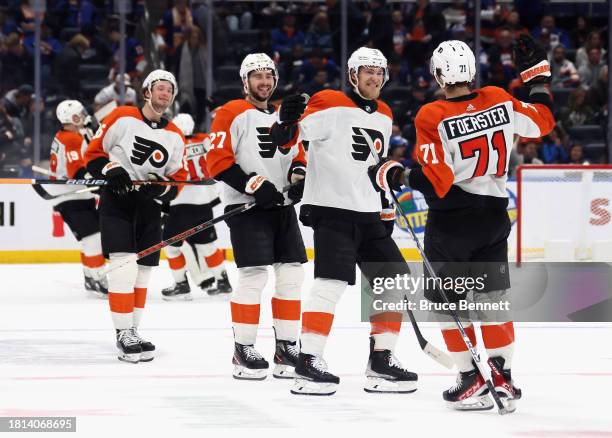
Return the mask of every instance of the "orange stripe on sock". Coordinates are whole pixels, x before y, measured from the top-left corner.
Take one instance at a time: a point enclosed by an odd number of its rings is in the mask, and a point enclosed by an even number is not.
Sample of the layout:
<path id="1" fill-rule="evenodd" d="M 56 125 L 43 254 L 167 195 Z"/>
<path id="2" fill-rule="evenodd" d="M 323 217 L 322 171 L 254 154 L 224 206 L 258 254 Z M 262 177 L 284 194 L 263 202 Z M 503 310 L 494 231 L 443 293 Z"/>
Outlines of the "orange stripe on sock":
<path id="1" fill-rule="evenodd" d="M 251 304 L 253 305 L 234 303 L 236 302 L 231 302 L 231 306 L 232 322 L 236 323 L 251 324 L 259 324 L 260 308 L 260 304 Z"/>
<path id="2" fill-rule="evenodd" d="M 168 262 L 170 267 L 172 270 L 176 270 L 184 268 L 186 264 L 185 258 L 183 254 L 180 254 L 180 255 L 174 258 L 168 258 Z"/>
<path id="3" fill-rule="evenodd" d="M 371 328 L 371 334 L 376 334 L 392 332 L 393 333 L 399 333 L 401 326 L 402 318 L 402 314 L 398 312 L 385 312 L 377 314 L 370 316 Z"/>
<path id="4" fill-rule="evenodd" d="M 85 254 L 81 253 L 81 258 L 82 264 L 89 268 L 99 268 L 105 265 L 105 260 L 104 255 L 100 254 L 93 256 L 86 256 Z"/>
<path id="5" fill-rule="evenodd" d="M 110 307 L 111 312 L 120 313 L 129 313 L 133 312 L 135 301 L 135 293 L 121 293 L 109 292 L 108 296 Z"/>
<path id="6" fill-rule="evenodd" d="M 334 317 L 334 315 L 329 313 L 321 312 L 304 312 L 302 315 L 302 333 L 314 333 L 326 336 L 330 333 Z"/>
<path id="7" fill-rule="evenodd" d="M 467 347 L 464 342 L 460 332 L 458 329 L 452 329 L 448 330 L 441 330 L 447 347 L 449 352 L 460 352 L 467 351 Z M 471 326 L 465 327 L 465 331 L 473 346 L 476 346 L 476 340 L 475 333 L 473 325 L 469 325 Z"/>
<path id="8" fill-rule="evenodd" d="M 145 307 L 147 292 L 147 288 L 134 288 L 135 296 L 135 307 L 139 308 L 143 308 Z"/>
<path id="9" fill-rule="evenodd" d="M 82 265 L 87 266 L 85 260 L 86 257 L 84 253 L 82 252 L 80 252 L 80 258 Z"/>
<path id="10" fill-rule="evenodd" d="M 271 301 L 273 318 L 275 319 L 288 320 L 300 320 L 301 312 L 301 300 L 286 300 L 273 297 Z"/>
<path id="11" fill-rule="evenodd" d="M 216 252 L 209 256 L 205 257 L 205 261 L 207 265 L 209 268 L 213 268 L 218 266 L 222 264 L 225 259 L 225 257 L 223 251 L 217 248 Z"/>
<path id="12" fill-rule="evenodd" d="M 489 349 L 500 348 L 510 345 L 514 342 L 514 331 L 513 322 L 507 322 L 502 324 L 488 325 L 481 325 L 481 331 L 485 348 Z"/>

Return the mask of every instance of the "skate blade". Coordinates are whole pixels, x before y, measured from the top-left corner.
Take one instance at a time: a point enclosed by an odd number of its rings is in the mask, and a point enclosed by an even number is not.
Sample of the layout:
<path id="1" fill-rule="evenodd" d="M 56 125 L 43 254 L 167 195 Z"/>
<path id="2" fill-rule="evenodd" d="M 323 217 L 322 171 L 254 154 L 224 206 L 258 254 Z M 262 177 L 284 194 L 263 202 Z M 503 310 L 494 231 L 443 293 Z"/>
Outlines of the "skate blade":
<path id="1" fill-rule="evenodd" d="M 281 364 L 276 364 L 276 365 L 273 372 L 273 377 L 279 379 L 292 379 L 296 377 L 293 366 Z"/>
<path id="2" fill-rule="evenodd" d="M 118 360 L 129 363 L 133 363 L 136 364 L 141 361 L 140 360 L 141 353 L 128 354 L 124 353 L 120 353 L 118 356 Z"/>
<path id="3" fill-rule="evenodd" d="M 336 383 L 331 383 L 315 382 L 301 378 L 296 378 L 293 386 L 290 391 L 292 394 L 299 395 L 325 396 L 329 396 L 335 394 L 338 386 Z"/>
<path id="4" fill-rule="evenodd" d="M 250 369 L 239 365 L 235 365 L 234 371 L 233 373 L 233 377 L 238 380 L 253 380 L 258 381 L 265 380 L 267 376 L 267 369 Z"/>
<path id="5" fill-rule="evenodd" d="M 467 398 L 467 399 L 455 402 L 446 402 L 448 407 L 455 410 L 466 411 L 477 411 L 488 410 L 492 409 L 494 405 L 490 398 L 488 394 L 479 396 Z"/>
<path id="6" fill-rule="evenodd" d="M 206 291 L 208 297 L 213 300 L 224 301 L 229 301 L 231 296 L 231 292 L 226 293 L 222 292 L 223 293 L 215 292 L 211 293 L 211 291 Z"/>
<path id="7" fill-rule="evenodd" d="M 162 299 L 165 301 L 192 301 L 193 299 L 193 295 L 192 297 L 191 293 L 185 293 L 187 294 L 183 294 L 174 296 L 166 296 L 162 295 Z"/>
<path id="8" fill-rule="evenodd" d="M 142 352 L 140 356 L 139 362 L 149 362 L 153 360 L 154 358 L 155 351 L 152 351 L 148 352 Z"/>
<path id="9" fill-rule="evenodd" d="M 363 390 L 369 393 L 395 393 L 399 394 L 412 393 L 417 390 L 417 381 L 401 381 L 391 380 L 380 377 L 368 376 L 366 385 Z"/>

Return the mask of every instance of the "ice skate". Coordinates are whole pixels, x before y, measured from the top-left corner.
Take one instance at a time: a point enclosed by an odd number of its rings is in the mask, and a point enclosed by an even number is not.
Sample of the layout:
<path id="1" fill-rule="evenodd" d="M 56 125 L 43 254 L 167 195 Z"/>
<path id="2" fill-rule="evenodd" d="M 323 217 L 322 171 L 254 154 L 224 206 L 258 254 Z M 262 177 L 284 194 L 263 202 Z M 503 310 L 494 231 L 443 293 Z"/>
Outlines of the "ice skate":
<path id="1" fill-rule="evenodd" d="M 190 288 L 187 280 L 178 282 L 173 286 L 166 288 L 162 290 L 162 299 L 166 301 L 178 301 L 183 300 L 188 301 L 193 299 L 193 298 L 190 292 Z"/>
<path id="2" fill-rule="evenodd" d="M 275 369 L 274 367 L 273 376 L 280 379 L 289 379 L 295 377 L 295 368 L 299 354 L 299 350 L 295 341 L 280 340 L 276 339 L 276 349 L 274 357 Z"/>
<path id="3" fill-rule="evenodd" d="M 371 393 L 411 393 L 416 391 L 418 378 L 417 374 L 409 371 L 402 367 L 402 366 L 390 350 L 384 350 L 378 351 L 374 350 L 374 339 L 370 337 L 370 354 L 366 370 L 367 382 L 364 391 Z"/>
<path id="4" fill-rule="evenodd" d="M 254 347 L 253 345 L 246 345 L 235 343 L 235 350 L 232 362 L 235 366 L 233 376 L 235 379 L 244 380 L 264 380 L 267 376 L 268 363 Z"/>
<path id="5" fill-rule="evenodd" d="M 456 385 L 443 392 L 443 397 L 449 407 L 458 410 L 488 410 L 493 408 L 493 403 L 490 397 L 488 389 L 484 380 L 476 367 L 474 369 L 466 372 L 460 372 L 457 377 Z"/>
<path id="6" fill-rule="evenodd" d="M 491 357 L 488 362 L 492 367 L 491 377 L 496 391 L 500 397 L 503 404 L 506 408 L 508 412 L 514 412 L 516 409 L 516 400 L 519 400 L 522 396 L 522 391 L 514 385 L 511 375 L 511 369 L 504 369 L 505 358 L 501 357 Z"/>
<path id="7" fill-rule="evenodd" d="M 290 393 L 301 395 L 331 395 L 335 393 L 340 380 L 338 377 L 332 374 L 327 371 L 327 365 L 322 357 L 315 356 L 310 354 L 299 353 L 297 364 L 295 368 L 296 379 Z"/>
<path id="8" fill-rule="evenodd" d="M 118 359 L 130 363 L 137 363 L 140 361 L 140 357 L 142 353 L 142 348 L 139 340 L 133 333 L 132 329 L 124 329 L 122 330 L 117 330 L 117 340 L 116 344 L 119 351 Z"/>

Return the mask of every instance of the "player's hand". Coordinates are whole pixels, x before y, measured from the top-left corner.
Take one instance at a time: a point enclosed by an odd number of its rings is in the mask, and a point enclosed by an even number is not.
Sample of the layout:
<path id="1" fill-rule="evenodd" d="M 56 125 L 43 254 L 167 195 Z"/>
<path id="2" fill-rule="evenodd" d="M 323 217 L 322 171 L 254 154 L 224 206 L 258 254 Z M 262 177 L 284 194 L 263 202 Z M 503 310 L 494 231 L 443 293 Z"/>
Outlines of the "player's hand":
<path id="1" fill-rule="evenodd" d="M 288 179 L 292 185 L 288 191 L 288 197 L 296 204 L 300 202 L 303 196 L 304 186 L 306 174 L 306 168 L 300 163 L 295 163 L 291 168 L 289 172 Z"/>
<path id="2" fill-rule="evenodd" d="M 289 123 L 294 123 L 298 121 L 302 115 L 305 110 L 309 97 L 307 94 L 299 94 L 301 95 L 294 94 L 296 95 L 291 95 L 284 98 L 281 104 L 279 112 L 279 119 L 282 124 Z"/>
<path id="3" fill-rule="evenodd" d="M 107 186 L 110 191 L 116 195 L 121 196 L 125 196 L 134 189 L 134 186 L 130 176 L 126 170 L 117 162 L 108 162 L 101 171 L 107 182 Z"/>
<path id="4" fill-rule="evenodd" d="M 154 183 L 155 181 L 159 182 L 166 181 L 173 181 L 171 178 L 153 173 L 148 173 L 148 179 L 153 183 L 147 183 L 140 186 L 138 190 L 142 196 L 148 199 L 155 199 L 162 202 L 168 202 L 176 197 L 178 193 L 178 188 L 174 186 Z"/>
<path id="5" fill-rule="evenodd" d="M 377 164 L 369 167 L 368 174 L 375 189 L 379 192 L 384 192 L 392 190 L 397 191 L 401 190 L 402 180 L 402 176 L 404 172 L 404 166 L 398 162 L 385 157 Z"/>
<path id="6" fill-rule="evenodd" d="M 257 205 L 265 209 L 284 205 L 285 198 L 282 193 L 278 191 L 274 185 L 270 181 L 266 180 L 263 176 L 251 173 L 244 192 L 251 195 L 255 198 Z"/>
<path id="7" fill-rule="evenodd" d="M 515 63 L 520 73 L 522 81 L 527 84 L 545 83 L 549 82 L 551 77 L 550 66 L 547 57 L 546 51 L 528 35 L 521 35 L 515 43 L 513 52 L 514 52 Z"/>
<path id="8" fill-rule="evenodd" d="M 387 236 L 391 236 L 393 232 L 395 223 L 395 209 L 391 207 L 386 207 L 388 208 L 383 208 L 380 214 L 380 218 L 387 231 Z"/>

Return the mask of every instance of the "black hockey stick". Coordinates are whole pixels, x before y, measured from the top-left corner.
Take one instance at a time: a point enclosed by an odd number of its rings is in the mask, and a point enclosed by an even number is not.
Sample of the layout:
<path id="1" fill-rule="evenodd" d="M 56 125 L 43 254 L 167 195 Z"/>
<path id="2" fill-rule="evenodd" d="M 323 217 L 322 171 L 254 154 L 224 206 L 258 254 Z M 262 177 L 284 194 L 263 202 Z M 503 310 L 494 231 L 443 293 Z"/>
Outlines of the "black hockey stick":
<path id="1" fill-rule="evenodd" d="M 496 391 L 490 377 L 486 374 L 480 359 L 480 355 L 476 349 L 472 344 L 456 312 L 449 307 L 448 310 L 459 330 L 465 344 L 470 352 L 479 372 L 484 380 L 498 408 L 498 414 L 503 415 L 509 413 L 508 409 L 503 404 L 499 395 Z M 389 190 L 395 207 L 405 220 L 410 233 L 423 260 L 424 266 L 431 278 L 437 281 L 437 276 L 420 243 L 413 228 L 410 223 L 407 216 L 396 195 L 393 190 Z M 361 132 L 368 145 L 376 163 L 380 161 L 374 146 L 366 132 Z M 434 280 L 435 289 L 449 306 L 450 302 L 445 292 L 441 288 L 437 287 L 438 282 Z M 488 364 L 494 373 L 499 372 L 489 360 Z M 414 317 L 410 319 L 413 321 Z"/>
<path id="2" fill-rule="evenodd" d="M 43 185 L 47 184 L 56 185 L 96 186 L 102 186 L 107 185 L 107 181 L 104 179 L 97 179 L 93 178 L 85 179 L 58 179 L 54 180 L 48 179 L 24 178 L 0 178 L 0 184 L 14 184 L 31 185 L 38 184 Z M 210 185 L 215 184 L 215 180 L 207 179 L 202 181 L 191 181 L 187 180 L 183 181 L 170 180 L 172 181 L 148 180 L 133 180 L 132 183 L 136 185 L 150 184 L 169 185 L 173 186 L 182 185 Z"/>
<path id="3" fill-rule="evenodd" d="M 41 185 L 37 184 L 33 184 L 32 187 L 39 196 L 45 200 L 52 200 L 60 198 L 71 195 L 79 194 L 84 193 L 91 192 L 98 189 L 98 187 L 89 187 L 66 193 L 59 194 L 57 195 L 53 195 L 47 192 Z"/>

